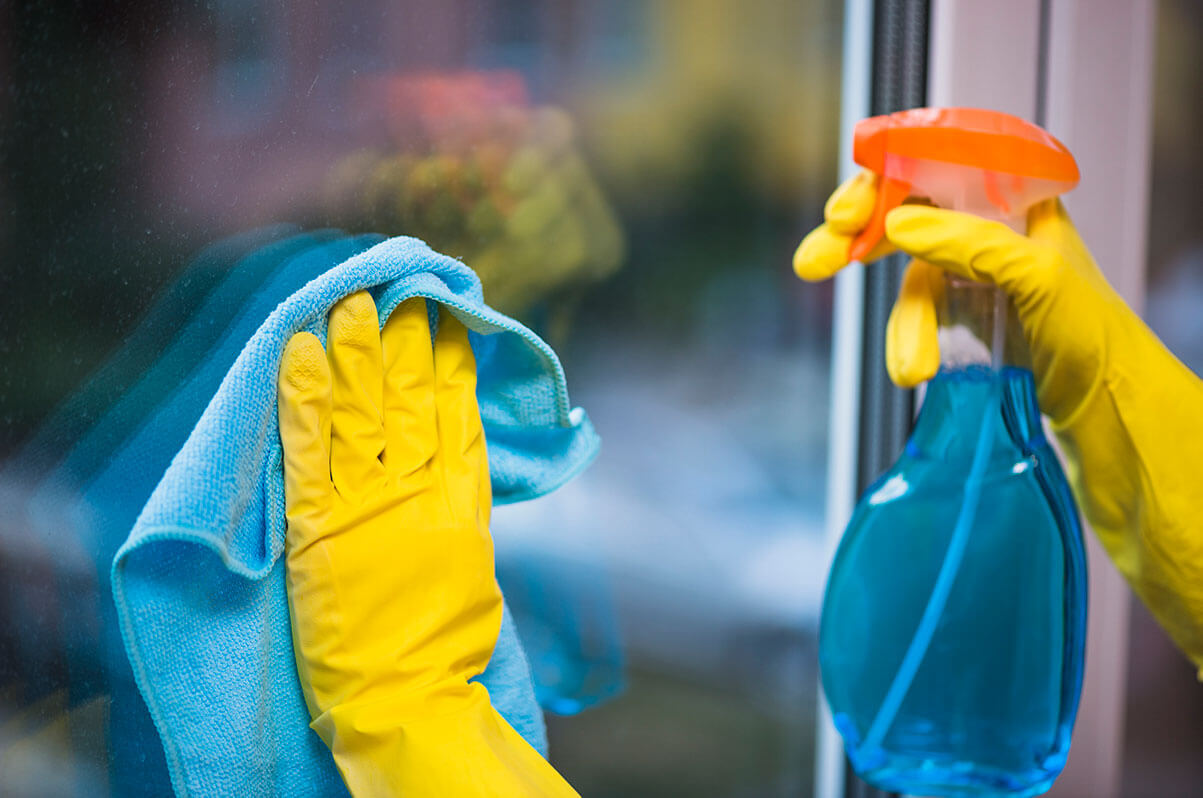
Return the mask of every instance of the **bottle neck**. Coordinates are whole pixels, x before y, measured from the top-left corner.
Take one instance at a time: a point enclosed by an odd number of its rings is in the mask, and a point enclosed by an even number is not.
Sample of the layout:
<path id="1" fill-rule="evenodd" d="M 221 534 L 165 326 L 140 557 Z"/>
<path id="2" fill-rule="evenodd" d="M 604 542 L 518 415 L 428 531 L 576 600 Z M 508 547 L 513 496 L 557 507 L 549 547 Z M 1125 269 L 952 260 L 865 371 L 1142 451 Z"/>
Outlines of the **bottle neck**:
<path id="1" fill-rule="evenodd" d="M 936 377 L 927 383 L 922 406 L 910 444 L 944 460 L 959 460 L 972 457 L 983 421 L 993 427 L 993 447 L 1001 453 L 1009 442 L 1026 452 L 1045 444 L 1026 345 L 1015 312 L 1004 294 L 993 286 L 952 276 L 947 277 L 937 304 L 941 368 Z"/>
<path id="2" fill-rule="evenodd" d="M 1028 368 L 1030 361 L 1013 306 L 1005 294 L 994 286 L 947 274 L 937 302 L 937 316 L 941 369 L 948 371 L 976 366 L 998 371 L 1005 365 Z"/>

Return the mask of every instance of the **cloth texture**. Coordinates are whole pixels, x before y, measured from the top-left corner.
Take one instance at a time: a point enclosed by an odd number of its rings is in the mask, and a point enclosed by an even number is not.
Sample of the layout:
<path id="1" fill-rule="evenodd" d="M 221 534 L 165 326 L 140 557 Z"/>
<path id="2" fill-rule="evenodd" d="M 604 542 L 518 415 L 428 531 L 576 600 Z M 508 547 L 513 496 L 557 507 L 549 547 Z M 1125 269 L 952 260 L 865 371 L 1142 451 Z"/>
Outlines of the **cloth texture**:
<path id="1" fill-rule="evenodd" d="M 173 788 L 179 795 L 334 795 L 346 793 L 327 749 L 311 730 L 294 663 L 285 586 L 283 479 L 276 405 L 277 367 L 285 344 L 294 332 L 308 330 L 324 342 L 327 312 L 338 299 L 363 288 L 373 294 L 382 324 L 401 301 L 418 295 L 442 304 L 468 327 L 478 366 L 478 398 L 486 437 L 495 503 L 519 501 L 542 495 L 575 476 L 595 456 L 599 442 L 584 412 L 569 407 L 563 372 L 553 351 L 527 328 L 485 306 L 477 277 L 463 263 L 436 253 L 414 238 L 386 240 L 315 276 L 299 290 L 280 281 L 260 289 L 218 347 L 242 347 L 228 374 L 219 357 L 204 362 L 180 390 L 181 395 L 213 397 L 148 500 L 112 564 L 112 590 L 123 640 L 136 682 L 162 739 Z M 500 714 L 540 752 L 546 753 L 545 731 L 534 697 L 529 668 L 507 608 L 490 664 L 480 679 Z M 128 445 L 125 451 L 153 449 L 154 428 L 161 415 L 179 411 L 168 401 L 139 432 L 147 446 Z M 267 317 L 252 336 L 244 326 Z M 195 389 L 217 379 L 216 393 Z"/>

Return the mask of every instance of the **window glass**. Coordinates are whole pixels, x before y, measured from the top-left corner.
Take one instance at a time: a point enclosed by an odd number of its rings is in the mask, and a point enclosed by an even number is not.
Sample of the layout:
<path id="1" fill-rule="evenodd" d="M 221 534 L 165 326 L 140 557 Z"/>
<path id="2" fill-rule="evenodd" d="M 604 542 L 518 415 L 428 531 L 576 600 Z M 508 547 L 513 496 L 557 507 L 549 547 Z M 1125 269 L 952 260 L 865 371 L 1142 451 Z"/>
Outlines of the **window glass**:
<path id="1" fill-rule="evenodd" d="M 1153 143 L 1149 222 L 1148 290 L 1144 317 L 1165 343 L 1195 374 L 1203 374 L 1203 321 L 1198 310 L 1203 303 L 1203 238 L 1198 221 L 1203 210 L 1198 187 L 1203 178 L 1203 111 L 1197 99 L 1203 95 L 1203 8 L 1188 0 L 1162 0 L 1158 3 L 1153 105 Z M 1203 692 L 1193 669 L 1139 601 L 1134 601 L 1129 653 L 1122 795 L 1196 795 L 1203 780 L 1203 759 L 1198 752 L 1203 735 Z"/>
<path id="2" fill-rule="evenodd" d="M 826 561 L 822 544 L 832 287 L 799 283 L 788 263 L 836 180 L 842 1 L 838 0 L 487 0 L 308 3 L 221 0 L 211 3 L 0 4 L 0 491 L 5 509 L 0 527 L 0 793 L 155 795 L 171 790 L 153 727 L 117 721 L 138 701 L 116 627 L 107 569 L 179 441 L 161 438 L 158 460 L 129 449 L 164 406 L 185 396 L 193 424 L 210 395 L 194 373 L 265 313 L 254 309 L 282 258 L 325 243 L 342 258 L 373 243 L 365 234 L 415 235 L 477 270 L 490 305 L 527 323 L 561 354 L 573 403 L 587 410 L 604 442 L 592 467 L 551 496 L 495 511 L 497 570 L 531 661 L 548 720 L 552 760 L 583 795 L 792 795 L 810 793 L 817 694 L 816 628 Z M 146 473 L 125 474 L 122 456 Z"/>

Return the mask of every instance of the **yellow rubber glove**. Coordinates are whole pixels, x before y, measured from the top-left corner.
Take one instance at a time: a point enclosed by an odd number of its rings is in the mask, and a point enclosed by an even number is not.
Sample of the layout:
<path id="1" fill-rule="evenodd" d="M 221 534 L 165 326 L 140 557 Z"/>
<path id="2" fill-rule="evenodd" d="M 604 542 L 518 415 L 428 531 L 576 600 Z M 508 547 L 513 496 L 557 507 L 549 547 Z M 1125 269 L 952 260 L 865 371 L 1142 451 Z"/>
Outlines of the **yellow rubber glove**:
<path id="1" fill-rule="evenodd" d="M 1038 399 L 1068 457 L 1068 476 L 1079 504 L 1118 569 L 1203 676 L 1203 494 L 1197 475 L 1203 464 L 1203 382 L 1177 360 L 1107 283 L 1058 200 L 1037 204 L 1028 214 L 1028 236 L 1020 235 L 1003 224 L 952 211 L 913 205 L 896 208 L 885 219 L 889 244 L 913 256 L 887 328 L 887 368 L 894 381 L 905 388 L 932 377 L 939 366 L 935 301 L 943 284 L 941 270 L 997 285 L 1011 297 L 1030 349 Z M 835 192 L 827 209 L 827 222 L 804 239 L 795 255 L 794 268 L 805 280 L 824 279 L 847 264 L 848 246 L 873 209 L 876 177 L 866 171 Z"/>
<path id="2" fill-rule="evenodd" d="M 437 340 L 432 345 L 425 300 L 413 298 L 397 308 L 381 331 L 372 297 L 361 291 L 335 304 L 328 319 L 328 353 L 313 334 L 297 333 L 285 347 L 279 381 L 279 419 L 285 466 L 287 583 L 296 663 L 315 731 L 325 740 L 351 793 L 358 796 L 575 796 L 576 792 L 492 707 L 485 687 L 468 681 L 485 670 L 499 633 L 503 604 L 495 576 L 490 533 L 491 488 L 484 437 L 477 404 L 475 362 L 464 325 L 443 313 Z"/>

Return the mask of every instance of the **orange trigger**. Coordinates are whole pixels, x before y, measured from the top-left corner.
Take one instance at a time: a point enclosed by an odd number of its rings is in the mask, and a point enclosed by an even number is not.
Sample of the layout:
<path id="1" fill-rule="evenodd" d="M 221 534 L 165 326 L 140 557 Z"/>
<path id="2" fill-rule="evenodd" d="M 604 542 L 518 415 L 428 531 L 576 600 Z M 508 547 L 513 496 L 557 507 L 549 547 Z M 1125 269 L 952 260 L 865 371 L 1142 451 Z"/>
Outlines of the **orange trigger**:
<path id="1" fill-rule="evenodd" d="M 909 182 L 884 176 L 880 182 L 876 203 L 869 221 L 865 228 L 852 242 L 849 252 L 849 261 L 862 261 L 876 246 L 885 235 L 885 217 L 892 210 L 900 205 L 909 195 L 911 187 Z"/>

